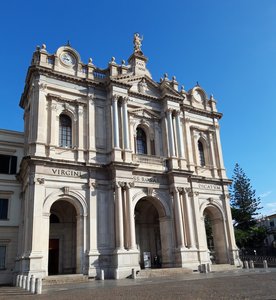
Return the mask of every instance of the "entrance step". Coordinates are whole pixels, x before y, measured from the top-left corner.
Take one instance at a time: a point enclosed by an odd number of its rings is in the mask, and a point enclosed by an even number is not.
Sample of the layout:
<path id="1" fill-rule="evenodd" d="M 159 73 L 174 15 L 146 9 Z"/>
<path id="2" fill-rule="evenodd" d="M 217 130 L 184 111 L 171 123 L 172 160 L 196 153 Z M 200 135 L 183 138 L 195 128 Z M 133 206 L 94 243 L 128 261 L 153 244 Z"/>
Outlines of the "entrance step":
<path id="1" fill-rule="evenodd" d="M 238 267 L 234 265 L 226 264 L 212 264 L 211 267 L 211 272 L 216 272 L 229 271 L 233 270 L 231 271 L 238 269 Z"/>
<path id="2" fill-rule="evenodd" d="M 158 269 L 144 269 L 140 270 L 137 276 L 137 278 L 146 278 L 159 277 L 163 277 L 168 276 L 166 277 L 172 276 L 186 274 L 191 274 L 194 272 L 190 269 L 184 268 L 163 268 Z"/>
<path id="3" fill-rule="evenodd" d="M 77 283 L 88 282 L 89 280 L 88 276 L 86 276 L 82 274 L 71 274 L 67 275 L 59 275 L 49 276 L 42 279 L 42 285 L 45 286 L 60 284 L 75 283 Z"/>

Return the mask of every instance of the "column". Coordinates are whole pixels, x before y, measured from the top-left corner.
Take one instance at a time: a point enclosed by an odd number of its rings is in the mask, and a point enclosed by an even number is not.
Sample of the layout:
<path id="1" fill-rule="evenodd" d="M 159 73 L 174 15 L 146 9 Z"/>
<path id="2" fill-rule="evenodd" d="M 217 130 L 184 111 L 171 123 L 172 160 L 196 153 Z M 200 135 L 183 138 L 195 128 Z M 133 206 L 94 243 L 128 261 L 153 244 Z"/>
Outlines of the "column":
<path id="1" fill-rule="evenodd" d="M 130 241 L 130 245 L 129 245 L 131 250 L 135 250 L 136 248 L 136 242 L 135 225 L 135 218 L 134 211 L 132 203 L 132 199 L 130 197 L 130 187 L 131 186 L 127 185 L 126 190 L 126 198 L 128 204 L 129 220 L 129 231 L 130 235 L 129 239 Z"/>
<path id="2" fill-rule="evenodd" d="M 187 145 L 187 154 L 188 166 L 192 172 L 194 169 L 193 150 L 192 143 L 190 128 L 190 120 L 189 118 L 185 118 L 184 129 L 185 129 Z"/>
<path id="3" fill-rule="evenodd" d="M 177 243 L 179 248 L 181 248 L 185 247 L 184 239 L 183 220 L 180 203 L 179 193 L 177 189 L 176 188 L 173 192 L 174 196 L 174 200 L 175 216 L 176 227 L 177 237 Z"/>
<path id="4" fill-rule="evenodd" d="M 154 132 L 155 146 L 155 150 L 156 156 L 160 156 L 160 131 L 159 133 L 160 127 L 158 121 L 155 121 L 154 124 Z"/>
<path id="5" fill-rule="evenodd" d="M 214 148 L 214 143 L 213 136 L 212 132 L 209 132 L 209 136 L 210 148 L 212 160 L 212 168 L 214 172 L 216 168 L 216 160 Z M 215 174 L 213 171 L 213 176 L 215 176 Z"/>
<path id="6" fill-rule="evenodd" d="M 124 237 L 123 214 L 122 195 L 122 189 L 118 182 L 115 185 L 115 210 L 116 230 L 116 246 L 117 250 L 123 250 L 124 248 Z"/>
<path id="7" fill-rule="evenodd" d="M 88 117 L 87 124 L 87 129 L 88 135 L 87 133 L 89 155 L 88 156 L 88 163 L 95 155 L 90 151 L 95 151 L 95 112 L 94 95 L 90 95 L 87 99 L 87 119 Z"/>
<path id="8" fill-rule="evenodd" d="M 217 144 L 218 154 L 219 164 L 221 171 L 221 175 L 222 177 L 226 177 L 226 174 L 223 159 L 221 144 L 219 129 L 219 125 L 217 119 L 214 120 L 215 131 L 215 135 Z"/>
<path id="9" fill-rule="evenodd" d="M 190 198 L 186 192 L 184 192 L 184 199 L 187 212 L 187 217 L 189 233 L 188 233 L 190 245 L 189 244 L 190 248 L 196 248 L 195 237 L 194 220 L 194 215 L 191 208 L 191 203 L 192 199 Z"/>
<path id="10" fill-rule="evenodd" d="M 83 108 L 80 104 L 78 107 L 78 159 L 79 161 L 83 161 L 84 160 L 83 153 L 83 139 L 84 135 L 83 126 Z"/>
<path id="11" fill-rule="evenodd" d="M 127 104 L 128 98 L 126 97 L 124 97 L 122 102 L 123 114 L 123 124 L 124 142 L 124 148 L 125 150 L 129 150 L 130 149 L 129 144 L 129 132 L 128 119 Z"/>
<path id="12" fill-rule="evenodd" d="M 182 158 L 184 157 L 183 138 L 182 134 L 182 130 L 180 122 L 180 111 L 176 111 L 175 115 L 176 129 L 178 143 L 178 149 L 179 157 Z"/>
<path id="13" fill-rule="evenodd" d="M 55 153 L 55 147 L 57 146 L 56 133 L 57 130 L 56 125 L 57 122 L 56 117 L 57 119 L 56 112 L 56 107 L 57 109 L 56 101 L 55 99 L 51 99 L 50 114 L 51 121 L 50 126 L 50 139 L 49 143 L 50 147 L 50 151 L 51 155 Z"/>
<path id="14" fill-rule="evenodd" d="M 168 131 L 169 147 L 170 156 L 173 157 L 175 157 L 175 150 L 174 137 L 173 132 L 172 115 L 172 111 L 173 110 L 169 109 L 167 111 L 167 117 Z"/>
<path id="15" fill-rule="evenodd" d="M 119 134 L 118 117 L 118 98 L 117 96 L 113 96 L 112 101 L 113 120 L 113 144 L 114 148 L 119 148 Z"/>

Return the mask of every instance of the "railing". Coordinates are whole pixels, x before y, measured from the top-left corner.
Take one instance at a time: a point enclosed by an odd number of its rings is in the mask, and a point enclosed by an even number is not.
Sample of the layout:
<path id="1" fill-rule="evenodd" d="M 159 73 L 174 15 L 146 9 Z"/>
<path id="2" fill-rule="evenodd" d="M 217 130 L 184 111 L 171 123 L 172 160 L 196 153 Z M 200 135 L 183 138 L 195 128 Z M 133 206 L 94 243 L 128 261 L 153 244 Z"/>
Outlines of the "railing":
<path id="1" fill-rule="evenodd" d="M 269 267 L 276 267 L 276 256 L 258 255 L 241 255 L 240 258 L 243 262 L 246 261 L 253 261 L 255 266 L 259 267 L 262 266 L 263 266 L 263 261 L 266 260 Z"/>
<path id="2" fill-rule="evenodd" d="M 106 74 L 99 71 L 94 71 L 93 74 L 95 78 L 102 79 L 106 78 Z"/>

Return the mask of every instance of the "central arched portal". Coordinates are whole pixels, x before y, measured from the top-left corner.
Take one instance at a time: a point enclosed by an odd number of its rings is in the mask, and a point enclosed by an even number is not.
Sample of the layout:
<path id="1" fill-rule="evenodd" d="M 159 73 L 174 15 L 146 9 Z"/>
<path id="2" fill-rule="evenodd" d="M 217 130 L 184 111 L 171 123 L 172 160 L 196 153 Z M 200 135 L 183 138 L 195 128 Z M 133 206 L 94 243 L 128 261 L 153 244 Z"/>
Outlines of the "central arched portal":
<path id="1" fill-rule="evenodd" d="M 157 199 L 149 197 L 145 197 L 139 200 L 135 208 L 135 221 L 136 239 L 136 243 L 140 252 L 140 259 L 139 261 L 141 268 L 158 268 L 162 267 L 162 247 L 161 238 L 162 232 L 160 232 L 160 223 L 159 219 L 164 215 L 161 210 L 156 203 Z"/>
<path id="2" fill-rule="evenodd" d="M 49 241 L 48 264 L 48 275 L 65 274 L 72 274 L 76 273 L 76 249 L 77 235 L 76 210 L 74 206 L 66 200 L 60 200 L 53 203 L 50 210 L 50 222 Z"/>

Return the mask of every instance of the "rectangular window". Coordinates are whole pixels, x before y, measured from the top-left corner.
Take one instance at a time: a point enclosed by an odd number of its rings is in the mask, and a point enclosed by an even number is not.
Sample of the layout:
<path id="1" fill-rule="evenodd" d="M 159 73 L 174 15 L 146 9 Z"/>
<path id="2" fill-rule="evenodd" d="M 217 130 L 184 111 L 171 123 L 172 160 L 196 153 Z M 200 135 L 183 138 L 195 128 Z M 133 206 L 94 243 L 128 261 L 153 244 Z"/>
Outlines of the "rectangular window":
<path id="1" fill-rule="evenodd" d="M 6 253 L 6 246 L 0 246 L 0 270 L 3 269 L 5 269 L 5 265 Z"/>
<path id="2" fill-rule="evenodd" d="M 9 201 L 8 199 L 0 198 L 0 220 L 7 220 L 8 216 L 8 201 Z"/>
<path id="3" fill-rule="evenodd" d="M 270 221 L 270 227 L 274 227 L 274 221 Z"/>
<path id="4" fill-rule="evenodd" d="M 17 161 L 17 157 L 16 156 L 6 155 L 0 154 L 0 173 L 5 174 L 16 174 Z"/>

